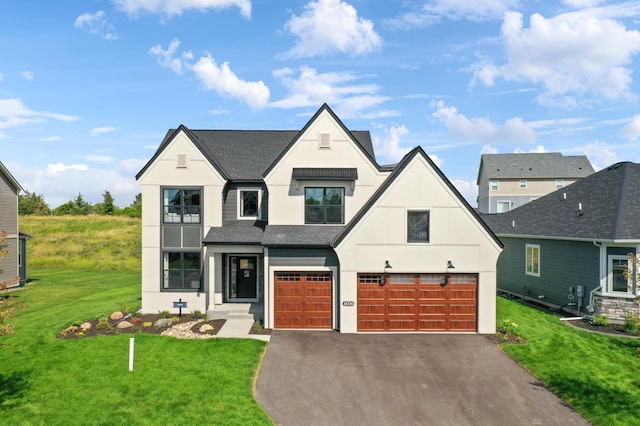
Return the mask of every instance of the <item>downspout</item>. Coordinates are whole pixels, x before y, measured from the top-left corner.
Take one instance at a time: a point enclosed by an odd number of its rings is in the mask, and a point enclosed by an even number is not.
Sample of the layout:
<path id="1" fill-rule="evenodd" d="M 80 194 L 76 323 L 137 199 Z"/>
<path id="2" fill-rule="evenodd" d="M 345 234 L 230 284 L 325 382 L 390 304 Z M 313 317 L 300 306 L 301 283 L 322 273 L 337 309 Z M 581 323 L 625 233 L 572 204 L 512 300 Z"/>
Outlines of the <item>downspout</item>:
<path id="1" fill-rule="evenodd" d="M 595 292 L 599 291 L 603 288 L 600 284 L 599 286 L 590 291 L 589 302 L 589 306 L 588 304 L 587 309 L 590 313 L 594 313 L 593 302 Z M 599 248 L 602 248 L 601 244 L 597 243 L 594 239 L 593 244 L 593 245 Z"/>

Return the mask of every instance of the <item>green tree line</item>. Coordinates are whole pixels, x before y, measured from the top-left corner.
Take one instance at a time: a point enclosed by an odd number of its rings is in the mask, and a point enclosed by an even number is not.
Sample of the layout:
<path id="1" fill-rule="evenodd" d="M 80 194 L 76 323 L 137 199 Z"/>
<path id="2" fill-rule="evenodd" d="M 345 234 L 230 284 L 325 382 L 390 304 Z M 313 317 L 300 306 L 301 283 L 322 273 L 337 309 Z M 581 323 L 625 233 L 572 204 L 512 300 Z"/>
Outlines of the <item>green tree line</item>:
<path id="1" fill-rule="evenodd" d="M 85 201 L 81 193 L 80 193 L 73 199 L 53 209 L 51 209 L 44 199 L 43 195 L 28 191 L 24 191 L 27 193 L 19 196 L 19 215 L 42 215 L 40 216 L 52 215 L 60 216 L 67 215 L 89 215 L 93 214 L 135 217 L 141 217 L 141 193 L 137 194 L 132 203 L 128 206 L 121 208 L 115 205 L 114 200 L 109 191 L 104 192 L 102 202 L 95 204 Z"/>

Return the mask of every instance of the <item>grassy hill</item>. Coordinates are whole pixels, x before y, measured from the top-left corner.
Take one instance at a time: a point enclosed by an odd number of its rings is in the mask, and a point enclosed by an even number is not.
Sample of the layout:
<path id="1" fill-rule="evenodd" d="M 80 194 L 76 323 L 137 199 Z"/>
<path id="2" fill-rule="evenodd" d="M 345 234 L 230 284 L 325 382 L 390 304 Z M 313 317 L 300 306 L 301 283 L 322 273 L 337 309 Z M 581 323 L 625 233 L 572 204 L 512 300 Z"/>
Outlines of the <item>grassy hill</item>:
<path id="1" fill-rule="evenodd" d="M 139 271 L 141 266 L 141 219 L 116 216 L 104 216 L 91 215 L 87 216 L 20 216 L 20 230 L 33 236 L 28 242 L 28 264 L 30 269 L 41 267 L 66 267 L 77 269 Z"/>

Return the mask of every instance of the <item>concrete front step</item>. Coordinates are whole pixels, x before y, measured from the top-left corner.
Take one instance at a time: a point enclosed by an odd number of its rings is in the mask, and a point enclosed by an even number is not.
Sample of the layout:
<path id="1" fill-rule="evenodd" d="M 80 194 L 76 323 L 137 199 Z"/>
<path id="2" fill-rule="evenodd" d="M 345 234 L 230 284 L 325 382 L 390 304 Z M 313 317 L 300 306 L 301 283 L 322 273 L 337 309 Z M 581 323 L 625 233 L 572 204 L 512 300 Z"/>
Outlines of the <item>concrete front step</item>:
<path id="1" fill-rule="evenodd" d="M 211 319 L 254 319 L 254 315 L 250 313 L 251 304 L 229 304 L 215 305 L 214 310 L 207 311 L 207 317 Z"/>

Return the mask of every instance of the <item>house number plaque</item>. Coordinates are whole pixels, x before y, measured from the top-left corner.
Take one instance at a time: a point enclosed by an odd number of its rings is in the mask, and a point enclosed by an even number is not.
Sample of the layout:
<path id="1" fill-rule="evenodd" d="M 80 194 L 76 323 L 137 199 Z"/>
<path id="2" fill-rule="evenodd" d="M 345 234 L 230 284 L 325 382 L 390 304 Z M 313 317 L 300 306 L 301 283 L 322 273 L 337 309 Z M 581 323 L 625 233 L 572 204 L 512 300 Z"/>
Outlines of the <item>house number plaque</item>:
<path id="1" fill-rule="evenodd" d="M 348 307 L 353 307 L 355 305 L 354 301 L 343 301 L 342 304 L 343 306 Z"/>

